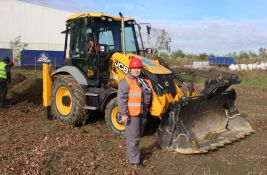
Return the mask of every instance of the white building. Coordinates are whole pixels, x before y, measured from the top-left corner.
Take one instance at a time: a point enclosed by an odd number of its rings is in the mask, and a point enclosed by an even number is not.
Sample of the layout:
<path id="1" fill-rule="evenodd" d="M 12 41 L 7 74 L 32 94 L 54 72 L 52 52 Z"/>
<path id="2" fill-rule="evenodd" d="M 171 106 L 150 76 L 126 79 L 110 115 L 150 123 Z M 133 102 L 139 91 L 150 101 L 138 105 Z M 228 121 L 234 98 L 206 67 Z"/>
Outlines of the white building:
<path id="1" fill-rule="evenodd" d="M 15 39 L 16 37 L 21 36 L 21 42 L 29 44 L 25 49 L 40 50 L 59 50 L 59 51 L 64 49 L 64 34 L 60 33 L 65 30 L 65 20 L 74 12 L 69 12 L 50 8 L 36 5 L 29 3 L 23 2 L 16 0 L 0 0 L 0 13 L 1 11 L 0 20 L 0 48 L 10 48 L 9 43 Z"/>

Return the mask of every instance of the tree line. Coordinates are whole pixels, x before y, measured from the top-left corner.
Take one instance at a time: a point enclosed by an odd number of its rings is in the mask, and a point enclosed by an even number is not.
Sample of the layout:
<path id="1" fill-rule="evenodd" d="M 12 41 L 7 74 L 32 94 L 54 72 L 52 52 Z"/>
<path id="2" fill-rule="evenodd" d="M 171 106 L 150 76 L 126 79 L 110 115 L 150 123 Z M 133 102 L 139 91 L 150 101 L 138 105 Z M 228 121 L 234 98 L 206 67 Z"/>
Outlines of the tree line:
<path id="1" fill-rule="evenodd" d="M 157 50 L 158 54 L 158 56 L 165 60 L 167 62 L 171 64 L 182 65 L 188 64 L 192 64 L 193 61 L 208 61 L 209 56 L 217 56 L 213 54 L 209 54 L 204 52 L 199 54 L 185 53 L 181 49 L 177 48 L 173 49 L 173 52 L 171 49 L 171 44 L 172 40 L 168 32 L 164 29 L 152 28 L 151 30 L 151 34 L 146 36 L 146 41 L 145 45 L 149 47 L 149 48 L 153 48 Z M 259 62 L 263 61 L 266 62 L 267 60 L 267 48 L 259 48 L 258 54 L 252 51 L 250 51 L 230 52 L 222 56 L 231 57 L 233 57 L 236 61 L 237 63 L 241 64 L 241 63 L 245 64 Z"/>

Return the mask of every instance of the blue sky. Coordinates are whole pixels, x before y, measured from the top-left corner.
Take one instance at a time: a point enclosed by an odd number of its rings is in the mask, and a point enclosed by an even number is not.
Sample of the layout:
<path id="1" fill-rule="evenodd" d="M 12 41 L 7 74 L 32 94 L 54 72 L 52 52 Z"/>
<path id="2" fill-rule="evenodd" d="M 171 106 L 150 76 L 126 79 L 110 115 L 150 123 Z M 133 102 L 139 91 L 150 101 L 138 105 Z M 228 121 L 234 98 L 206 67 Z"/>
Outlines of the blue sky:
<path id="1" fill-rule="evenodd" d="M 260 47 L 267 48 L 267 15 L 266 10 L 267 4 L 266 0 L 191 0 L 116 0 L 20 0 L 23 1 L 73 12 L 85 12 L 92 11 L 103 12 L 117 16 L 120 11 L 126 16 L 134 17 L 139 22 L 150 22 L 154 28 L 165 28 L 171 36 L 172 40 L 172 50 L 180 49 L 187 53 L 214 53 L 219 55 L 223 55 L 229 52 L 238 52 L 242 50 L 246 51 L 251 50 L 257 53 Z"/>

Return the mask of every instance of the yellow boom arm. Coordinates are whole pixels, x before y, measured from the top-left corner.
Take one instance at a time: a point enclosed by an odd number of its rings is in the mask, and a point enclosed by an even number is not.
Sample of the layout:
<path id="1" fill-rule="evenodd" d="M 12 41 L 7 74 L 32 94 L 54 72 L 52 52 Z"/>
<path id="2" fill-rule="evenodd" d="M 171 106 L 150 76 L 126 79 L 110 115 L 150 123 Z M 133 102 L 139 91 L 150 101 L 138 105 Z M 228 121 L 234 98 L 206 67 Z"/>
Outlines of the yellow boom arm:
<path id="1" fill-rule="evenodd" d="M 43 63 L 43 73 L 42 71 L 43 77 L 43 105 L 45 109 L 45 114 L 48 119 L 51 119 L 51 97 L 52 81 L 50 75 L 50 64 L 48 63 Z"/>

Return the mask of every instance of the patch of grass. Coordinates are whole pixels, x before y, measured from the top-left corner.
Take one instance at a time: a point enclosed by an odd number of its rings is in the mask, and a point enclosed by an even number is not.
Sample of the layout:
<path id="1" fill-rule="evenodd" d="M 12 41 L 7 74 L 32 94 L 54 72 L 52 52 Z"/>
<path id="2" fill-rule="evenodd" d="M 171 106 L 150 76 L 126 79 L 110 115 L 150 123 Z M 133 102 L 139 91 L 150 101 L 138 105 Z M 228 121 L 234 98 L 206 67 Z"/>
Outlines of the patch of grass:
<path id="1" fill-rule="evenodd" d="M 240 84 L 237 85 L 243 87 L 256 88 L 260 88 L 267 89 L 267 71 L 262 71 L 259 70 L 255 71 L 244 71 L 236 72 L 236 73 L 242 80 Z"/>
<path id="2" fill-rule="evenodd" d="M 230 73 L 236 74 L 242 79 L 241 83 L 236 86 L 238 86 L 242 87 L 257 88 L 262 88 L 267 89 L 267 71 L 244 71 L 236 72 L 226 71 Z M 192 76 L 188 74 L 180 74 L 180 75 L 186 82 L 190 82 Z M 204 83 L 206 79 L 204 77 L 198 76 L 196 78 L 196 83 Z"/>
<path id="3" fill-rule="evenodd" d="M 182 79 L 186 81 L 186 82 L 190 82 L 192 77 L 191 75 L 185 74 L 184 74 L 179 75 L 183 78 Z M 198 83 L 204 83 L 206 79 L 206 78 L 200 76 L 196 76 L 195 82 Z"/>
<path id="4" fill-rule="evenodd" d="M 252 76 L 246 77 L 245 75 L 242 79 L 242 83 L 241 81 L 240 86 L 254 87 L 259 88 L 266 88 L 267 90 L 267 75 L 254 75 L 256 76 Z"/>

